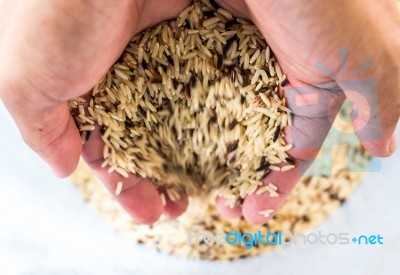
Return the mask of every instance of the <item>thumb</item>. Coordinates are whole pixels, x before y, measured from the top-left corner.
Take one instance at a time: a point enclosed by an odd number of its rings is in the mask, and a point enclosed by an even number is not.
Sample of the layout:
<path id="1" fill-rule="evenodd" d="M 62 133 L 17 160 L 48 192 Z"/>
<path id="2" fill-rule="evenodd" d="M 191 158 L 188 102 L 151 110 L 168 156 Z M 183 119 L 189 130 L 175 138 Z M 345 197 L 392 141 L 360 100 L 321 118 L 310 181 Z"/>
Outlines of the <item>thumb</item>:
<path id="1" fill-rule="evenodd" d="M 3 100 L 8 110 L 14 119 L 25 142 L 29 147 L 43 158 L 51 167 L 56 175 L 60 177 L 65 177 L 70 175 L 75 169 L 78 163 L 82 148 L 82 143 L 79 132 L 72 117 L 71 117 L 68 106 L 66 102 L 52 106 L 42 107 L 38 107 L 25 98 L 15 100 L 11 94 L 10 96 L 4 96 Z"/>
<path id="2" fill-rule="evenodd" d="M 22 131 L 22 135 L 27 144 L 43 158 L 51 167 L 56 175 L 60 177 L 67 177 L 76 169 L 82 150 L 82 143 L 80 135 L 73 118 L 72 117 L 69 112 L 68 103 L 64 103 L 49 110 L 41 115 L 49 117 L 40 123 L 36 128 L 28 126 L 26 132 Z"/>
<path id="3" fill-rule="evenodd" d="M 348 100 L 352 103 L 352 122 L 354 130 L 364 147 L 372 154 L 379 157 L 389 157 L 396 149 L 397 145 L 396 136 L 394 131 L 399 120 L 400 110 L 400 95 L 398 92 L 399 85 L 395 86 L 387 87 L 387 82 L 393 82 L 396 77 L 392 79 L 379 79 L 367 78 L 350 81 L 344 81 L 339 84 L 344 91 Z"/>

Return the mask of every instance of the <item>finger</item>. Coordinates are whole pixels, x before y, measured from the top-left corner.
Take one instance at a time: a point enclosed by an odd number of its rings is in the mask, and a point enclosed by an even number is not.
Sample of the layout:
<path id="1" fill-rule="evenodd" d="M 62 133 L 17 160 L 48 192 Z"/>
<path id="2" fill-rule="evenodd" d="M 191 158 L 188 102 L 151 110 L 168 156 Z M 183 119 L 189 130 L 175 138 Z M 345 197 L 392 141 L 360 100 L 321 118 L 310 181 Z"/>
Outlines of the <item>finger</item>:
<path id="1" fill-rule="evenodd" d="M 285 172 L 271 172 L 263 181 L 263 186 L 255 193 L 247 197 L 244 201 L 242 209 L 242 213 L 246 220 L 253 224 L 264 224 L 274 215 L 276 211 L 283 203 L 301 177 L 312 163 L 318 152 L 331 126 L 331 122 L 336 115 L 344 99 L 344 95 L 339 92 L 330 92 L 313 86 L 305 85 L 294 87 L 290 85 L 285 92 L 287 100 L 288 106 L 293 112 L 292 118 L 293 122 L 292 126 L 286 128 L 284 133 L 287 143 L 293 144 L 293 149 L 287 152 L 291 158 L 295 161 L 295 168 Z M 266 192 L 260 194 L 261 188 Z"/>
<path id="2" fill-rule="evenodd" d="M 104 144 L 101 138 L 101 134 L 97 127 L 93 132 L 83 148 L 83 157 L 95 174 L 104 184 L 109 191 L 114 194 L 117 200 L 120 204 L 128 213 L 136 221 L 143 224 L 150 224 L 156 222 L 163 212 L 163 207 L 159 193 L 155 186 L 148 180 L 131 174 L 130 173 L 128 179 L 114 172 L 112 173 L 108 173 L 107 169 L 101 167 L 104 160 L 103 157 L 103 152 Z M 122 189 L 117 191 L 119 182 L 122 182 Z M 118 194 L 116 196 L 116 190 Z"/>
<path id="3" fill-rule="evenodd" d="M 54 172 L 57 176 L 62 178 L 70 176 L 75 170 L 77 166 L 81 154 L 82 146 L 82 141 L 80 137 L 79 132 L 72 117 L 68 115 L 68 120 L 67 125 L 63 132 L 47 146 L 45 144 L 41 146 L 48 147 L 39 153 L 49 164 L 52 168 Z M 60 120 L 56 123 L 60 124 Z"/>
<path id="4" fill-rule="evenodd" d="M 396 138 L 394 134 L 394 129 L 399 119 L 399 114 L 400 110 L 395 106 L 396 97 L 391 98 L 392 102 L 387 102 L 384 108 L 380 107 L 378 102 L 387 101 L 386 98 L 380 99 L 377 95 L 377 91 L 375 91 L 375 86 L 368 78 L 367 80 L 359 80 L 357 86 L 350 87 L 349 84 L 343 83 L 342 85 L 346 90 L 344 91 L 348 99 L 352 104 L 352 123 L 355 132 L 364 147 L 372 154 L 379 157 L 387 157 L 393 154 L 397 147 Z"/>
<path id="5" fill-rule="evenodd" d="M 177 200 L 173 200 L 165 190 L 164 188 L 160 190 L 161 196 L 165 197 L 161 201 L 165 200 L 163 203 L 164 207 L 163 214 L 167 217 L 172 219 L 177 217 L 183 214 L 186 210 L 188 206 L 188 200 L 187 196 L 182 196 L 178 199 Z"/>
<path id="6" fill-rule="evenodd" d="M 218 197 L 216 200 L 216 207 L 220 214 L 225 218 L 236 218 L 241 216 L 242 214 L 242 205 L 236 205 L 233 207 L 228 206 L 225 199 L 221 197 Z"/>
<path id="7" fill-rule="evenodd" d="M 258 189 L 254 194 L 247 197 L 244 201 L 242 209 L 242 213 L 246 220 L 253 224 L 260 225 L 266 223 L 275 214 L 276 210 L 280 208 L 285 200 L 301 177 L 309 167 L 317 154 L 324 139 L 320 134 L 312 138 L 308 133 L 312 130 L 321 134 L 323 132 L 328 133 L 329 122 L 326 118 L 312 119 L 300 117 L 294 117 L 293 125 L 286 130 L 288 142 L 294 143 L 294 148 L 288 151 L 291 158 L 296 159 L 294 169 L 284 172 L 271 172 L 263 181 L 263 186 Z M 264 193 L 258 194 L 258 190 L 266 186 L 270 187 Z M 278 190 L 272 190 L 276 188 Z"/>
<path id="8" fill-rule="evenodd" d="M 264 185 L 272 188 L 277 187 L 277 190 L 272 192 L 267 191 L 261 194 L 256 193 L 247 197 L 244 201 L 242 211 L 244 218 L 253 225 L 260 225 L 264 224 L 275 215 L 276 211 L 280 208 L 291 191 L 300 178 L 300 169 L 297 167 L 286 172 L 274 172 L 267 176 L 263 181 Z M 304 165 L 308 166 L 310 162 Z M 274 185 L 271 187 L 270 184 Z"/>
<path id="9" fill-rule="evenodd" d="M 38 154 L 50 165 L 56 175 L 60 177 L 67 177 L 75 170 L 81 154 L 82 144 L 79 132 L 69 112 L 68 105 L 64 103 L 59 105 L 45 108 L 38 110 L 33 110 L 28 106 L 21 104 L 9 109 L 13 116 L 24 140 L 29 147 Z M 11 103 L 7 106 L 13 106 Z"/>

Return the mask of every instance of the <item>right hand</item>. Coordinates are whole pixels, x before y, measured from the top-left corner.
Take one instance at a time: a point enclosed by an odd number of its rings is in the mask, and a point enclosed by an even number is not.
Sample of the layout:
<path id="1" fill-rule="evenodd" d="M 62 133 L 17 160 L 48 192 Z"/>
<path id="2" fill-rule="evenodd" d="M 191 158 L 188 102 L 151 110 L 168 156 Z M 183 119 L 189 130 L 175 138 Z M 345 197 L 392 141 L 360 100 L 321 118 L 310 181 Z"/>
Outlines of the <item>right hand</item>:
<path id="1" fill-rule="evenodd" d="M 263 224 L 269 219 L 258 214 L 260 210 L 271 209 L 276 210 L 281 206 L 306 169 L 312 162 L 320 148 L 331 126 L 332 121 L 346 96 L 358 109 L 358 118 L 353 121 L 354 129 L 364 147 L 375 156 L 385 157 L 391 155 L 396 148 L 396 139 L 394 131 L 400 115 L 400 14 L 393 0 L 340 0 L 336 1 L 326 0 L 253 0 L 237 1 L 219 0 L 218 3 L 235 14 L 250 19 L 258 26 L 277 58 L 290 83 L 285 89 L 288 104 L 293 112 L 293 126 L 286 129 L 287 141 L 295 146 L 289 153 L 296 161 L 297 168 L 283 174 L 274 172 L 268 175 L 264 182 L 277 184 L 280 197 L 271 199 L 267 193 L 247 197 L 242 205 L 232 209 L 225 206 L 222 198 L 218 203 L 218 208 L 223 215 L 231 217 L 243 214 L 248 221 L 255 224 Z M 316 105 L 302 106 L 296 103 L 296 99 L 303 97 L 304 93 L 314 95 L 317 101 Z M 349 51 L 343 71 L 338 51 L 341 47 Z M 372 62 L 371 66 L 360 74 L 351 75 L 369 58 Z M 319 60 L 333 75 L 328 74 L 316 66 Z M 375 80 L 376 88 L 370 83 L 366 79 Z"/>

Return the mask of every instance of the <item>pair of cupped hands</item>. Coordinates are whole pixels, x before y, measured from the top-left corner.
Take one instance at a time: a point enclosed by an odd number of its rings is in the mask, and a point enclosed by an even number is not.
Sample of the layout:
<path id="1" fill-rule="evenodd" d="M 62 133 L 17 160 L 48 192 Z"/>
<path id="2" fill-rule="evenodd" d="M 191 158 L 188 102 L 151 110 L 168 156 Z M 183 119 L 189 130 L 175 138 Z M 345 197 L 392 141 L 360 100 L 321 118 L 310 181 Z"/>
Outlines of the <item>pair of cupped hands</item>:
<path id="1" fill-rule="evenodd" d="M 259 211 L 267 209 L 278 209 L 315 157 L 345 97 L 353 103 L 354 116 L 353 127 L 364 147 L 374 155 L 383 157 L 391 155 L 397 146 L 394 132 L 400 113 L 400 15 L 394 0 L 336 0 L 277 0 L 221 0 L 216 3 L 239 17 L 252 21 L 257 25 L 275 54 L 290 83 L 284 88 L 288 105 L 293 110 L 293 126 L 285 128 L 285 138 L 295 146 L 288 152 L 296 163 L 296 169 L 285 172 L 273 172 L 264 179 L 265 184 L 271 182 L 278 186 L 279 197 L 270 198 L 268 192 L 247 197 L 242 204 L 232 208 L 225 206 L 223 199 L 217 199 L 217 208 L 224 217 L 236 217 L 241 215 L 252 224 L 262 224 L 270 219 L 259 215 Z M 191 2 L 186 0 L 121 0 L 117 1 L 81 0 L 3 0 L 0 5 L 0 94 L 2 99 L 15 121 L 25 142 L 49 164 L 58 176 L 66 177 L 74 171 L 81 155 L 110 191 L 114 192 L 119 181 L 123 182 L 123 189 L 117 200 L 134 219 L 141 223 L 154 223 L 163 214 L 171 219 L 185 212 L 189 199 L 184 198 L 174 202 L 167 198 L 165 207 L 161 201 L 159 191 L 149 180 L 132 175 L 126 179 L 101 167 L 103 146 L 99 132 L 94 132 L 89 141 L 82 146 L 79 132 L 69 111 L 67 101 L 78 96 L 85 95 L 115 62 L 133 35 L 148 27 L 177 16 Z"/>

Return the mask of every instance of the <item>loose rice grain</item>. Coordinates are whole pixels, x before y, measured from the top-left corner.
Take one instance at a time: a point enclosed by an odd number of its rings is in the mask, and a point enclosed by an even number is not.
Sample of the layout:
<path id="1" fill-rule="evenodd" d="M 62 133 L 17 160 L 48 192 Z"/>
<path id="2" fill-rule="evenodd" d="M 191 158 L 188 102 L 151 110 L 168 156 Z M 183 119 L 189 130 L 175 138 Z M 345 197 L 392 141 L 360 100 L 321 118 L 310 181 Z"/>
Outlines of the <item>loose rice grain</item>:
<path id="1" fill-rule="evenodd" d="M 117 183 L 117 186 L 115 191 L 115 195 L 118 196 L 121 194 L 123 186 L 123 184 L 121 181 Z"/>

